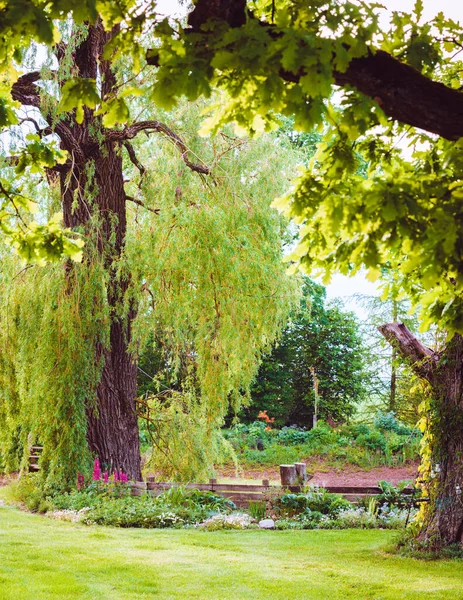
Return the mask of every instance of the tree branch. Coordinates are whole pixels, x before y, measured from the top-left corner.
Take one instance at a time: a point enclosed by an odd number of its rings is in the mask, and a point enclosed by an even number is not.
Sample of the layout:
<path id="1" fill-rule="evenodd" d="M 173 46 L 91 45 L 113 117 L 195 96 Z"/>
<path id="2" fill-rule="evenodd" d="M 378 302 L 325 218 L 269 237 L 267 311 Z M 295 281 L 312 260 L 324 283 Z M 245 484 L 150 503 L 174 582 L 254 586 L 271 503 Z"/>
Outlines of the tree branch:
<path id="1" fill-rule="evenodd" d="M 153 212 L 154 214 L 159 215 L 160 211 L 160 208 L 152 208 L 147 206 L 141 201 L 131 196 L 127 195 L 124 197 L 129 201 L 134 203 L 144 208 L 149 211 Z"/>
<path id="2" fill-rule="evenodd" d="M 30 122 L 34 125 L 36 132 L 40 137 L 52 134 L 53 132 L 52 128 L 49 126 L 42 129 L 38 124 L 38 122 L 34 119 L 30 117 L 26 117 L 18 121 L 20 125 L 26 122 Z"/>
<path id="3" fill-rule="evenodd" d="M 135 151 L 132 145 L 128 141 L 124 141 L 123 144 L 127 151 L 130 159 L 132 163 L 136 166 L 140 173 L 140 179 L 138 187 L 141 188 L 143 178 L 146 174 L 146 170 L 142 163 L 141 164 L 136 155 Z"/>
<path id="4" fill-rule="evenodd" d="M 158 121 L 145 121 L 133 124 L 122 130 L 110 130 L 106 132 L 106 139 L 110 141 L 119 141 L 123 142 L 127 140 L 132 139 L 141 131 L 145 131 L 146 133 L 157 132 L 161 133 L 168 137 L 180 151 L 183 160 L 190 169 L 201 174 L 210 174 L 210 169 L 205 165 L 192 162 L 188 159 L 188 155 L 189 151 L 186 145 L 181 138 L 172 130 L 164 124 Z"/>
<path id="5" fill-rule="evenodd" d="M 342 87 L 351 87 L 376 101 L 388 117 L 403 124 L 414 126 L 449 140 L 457 140 L 463 136 L 463 92 L 448 87 L 423 75 L 417 70 L 385 52 L 379 50 L 361 58 L 352 59 L 345 73 L 334 72 L 335 83 Z M 231 27 L 239 27 L 246 22 L 246 0 L 197 0 L 194 8 L 187 18 L 192 32 L 203 34 L 204 40 L 203 45 L 207 44 L 207 34 L 200 28 L 209 18 L 226 21 Z M 281 69 L 280 76 L 283 80 L 298 83 L 304 72 L 295 74 Z M 148 52 L 147 58 L 148 64 L 155 64 L 158 59 L 157 54 Z M 260 22 L 263 27 L 272 27 L 268 23 Z"/>
<path id="6" fill-rule="evenodd" d="M 11 94 L 13 99 L 20 102 L 22 105 L 38 107 L 40 106 L 40 96 L 39 89 L 35 84 L 36 81 L 40 80 L 40 73 L 37 71 L 31 72 L 21 76 L 12 86 Z"/>
<path id="7" fill-rule="evenodd" d="M 411 364 L 412 369 L 420 376 L 430 380 L 437 365 L 439 358 L 439 354 L 433 351 L 420 342 L 409 330 L 404 324 L 398 323 L 390 323 L 378 327 L 379 331 L 394 348 L 396 348 L 400 355 Z"/>
<path id="8" fill-rule="evenodd" d="M 378 51 L 365 57 L 353 59 L 345 73 L 334 72 L 335 83 L 341 87 L 352 87 L 377 102 L 385 114 L 390 118 L 403 124 L 419 128 L 449 140 L 457 140 L 463 136 L 463 93 L 448 87 L 441 83 L 430 79 L 411 66 L 404 63 L 383 51 Z M 297 83 L 303 74 L 294 74 L 281 70 L 280 75 L 284 80 Z"/>
<path id="9" fill-rule="evenodd" d="M 448 87 L 423 75 L 417 70 L 382 51 L 379 51 L 366 57 L 352 60 L 345 74 L 335 73 L 335 82 L 341 86 L 351 86 L 377 102 L 387 116 L 401 123 L 413 126 L 438 135 L 449 140 L 456 140 L 463 136 L 463 93 Z"/>
<path id="10" fill-rule="evenodd" d="M 40 72 L 31 72 L 20 77 L 16 83 L 12 86 L 11 94 L 14 100 L 18 101 L 25 106 L 33 106 L 39 109 L 41 104 L 40 89 L 34 83 L 40 79 Z M 64 149 L 73 154 L 76 164 L 83 164 L 85 161 L 85 155 L 79 143 L 68 126 L 62 120 L 52 126 L 51 116 L 47 114 L 43 114 L 44 118 L 48 121 L 49 125 L 43 132 L 47 135 L 54 132 L 60 137 Z"/>

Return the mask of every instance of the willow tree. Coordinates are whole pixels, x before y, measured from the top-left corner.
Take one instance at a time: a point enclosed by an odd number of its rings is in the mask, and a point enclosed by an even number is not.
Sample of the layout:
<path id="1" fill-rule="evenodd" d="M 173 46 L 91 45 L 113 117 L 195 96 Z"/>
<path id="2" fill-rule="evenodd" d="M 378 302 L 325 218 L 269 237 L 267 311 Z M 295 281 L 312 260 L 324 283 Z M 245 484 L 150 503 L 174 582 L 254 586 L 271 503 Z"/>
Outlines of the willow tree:
<path id="1" fill-rule="evenodd" d="M 122 469 L 134 479 L 141 478 L 136 400 L 137 350 L 147 328 L 169 337 L 178 353 L 188 346 L 194 378 L 195 407 L 200 407 L 210 436 L 220 425 L 230 399 L 246 391 L 257 368 L 262 351 L 268 347 L 283 324 L 296 290 L 281 264 L 283 224 L 277 212 L 270 208 L 271 197 L 283 191 L 292 157 L 279 160 L 279 170 L 268 173 L 278 156 L 278 146 L 271 140 L 248 144 L 225 133 L 203 145 L 190 138 L 189 147 L 173 127 L 187 128 L 193 117 L 163 113 L 164 121 L 154 119 L 154 105 L 134 100 L 133 113 L 147 115 L 118 126 L 116 121 L 129 119 L 125 102 L 122 116 L 115 92 L 133 94 L 151 80 L 152 75 L 127 72 L 122 65 L 112 66 L 102 53 L 117 29 L 107 33 L 99 19 L 94 25 L 67 24 L 61 42 L 53 48 L 53 56 L 41 70 L 22 75 L 13 87 L 13 98 L 23 106 L 36 109 L 26 117 L 36 129 L 34 143 L 42 148 L 50 135 L 59 141 L 60 160 L 55 166 L 45 166 L 45 178 L 32 180 L 36 187 L 29 194 L 41 201 L 43 214 L 62 208 L 65 227 L 80 234 L 85 241 L 82 262 L 21 270 L 12 253 L 4 249 L 2 335 L 2 434 L 11 450 L 16 435 L 24 442 L 28 432 L 45 445 L 42 466 L 51 479 L 72 480 L 92 453 L 110 469 Z M 4 172 L 34 178 L 35 163 L 21 161 L 21 155 L 8 157 Z M 140 133 L 163 135 L 165 143 L 145 138 L 139 140 Z"/>

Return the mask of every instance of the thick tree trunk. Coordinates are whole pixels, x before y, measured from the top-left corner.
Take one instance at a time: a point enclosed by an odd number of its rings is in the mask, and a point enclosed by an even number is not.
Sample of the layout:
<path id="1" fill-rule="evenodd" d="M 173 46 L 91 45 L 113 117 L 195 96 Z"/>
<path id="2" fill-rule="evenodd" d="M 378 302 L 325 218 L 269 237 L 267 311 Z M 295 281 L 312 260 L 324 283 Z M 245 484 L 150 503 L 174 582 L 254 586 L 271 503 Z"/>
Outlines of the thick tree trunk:
<path id="1" fill-rule="evenodd" d="M 141 480 L 141 472 L 138 421 L 136 411 L 136 363 L 128 350 L 131 339 L 131 324 L 135 315 L 134 309 L 124 318 L 117 314 L 117 307 L 122 303 L 129 284 L 128 278 L 116 276 L 113 263 L 120 258 L 124 247 L 126 228 L 126 208 L 121 155 L 110 143 L 103 148 L 98 149 L 91 158 L 94 162 L 95 172 L 94 181 L 89 184 L 96 189 L 95 205 L 102 221 L 98 246 L 103 255 L 110 277 L 108 287 L 108 302 L 111 310 L 110 343 L 108 348 L 96 349 L 95 361 L 103 352 L 104 360 L 101 379 L 97 389 L 96 399 L 89 399 L 87 410 L 88 423 L 87 434 L 89 448 L 100 461 L 104 470 L 122 470 L 132 479 Z M 64 219 L 65 225 L 73 227 L 87 223 L 93 210 L 82 191 L 87 183 L 85 168 L 75 169 L 74 175 L 69 186 L 67 174 L 62 174 Z M 80 200 L 73 209 L 75 193 Z"/>
<path id="2" fill-rule="evenodd" d="M 110 348 L 104 351 L 105 360 L 100 383 L 97 390 L 97 401 L 96 406 L 90 405 L 87 410 L 88 422 L 87 437 L 90 449 L 101 461 L 102 469 L 110 471 L 121 470 L 134 480 L 141 480 L 141 469 L 138 422 L 135 409 L 136 387 L 136 364 L 130 355 L 127 348 L 127 341 L 130 337 L 130 322 L 126 325 L 115 319 L 111 324 L 110 339 Z"/>
<path id="3" fill-rule="evenodd" d="M 456 543 L 463 544 L 463 498 L 460 492 L 463 487 L 463 337 L 457 334 L 450 341 L 444 351 L 437 353 L 422 345 L 408 330 L 403 324 L 390 324 L 379 327 L 380 331 L 405 359 L 411 362 L 412 367 L 419 376 L 427 380 L 433 391 L 433 408 L 431 416 L 432 450 L 432 467 L 437 476 L 426 483 L 430 493 L 430 503 L 427 518 L 419 534 L 418 539 L 426 542 L 433 548 Z"/>

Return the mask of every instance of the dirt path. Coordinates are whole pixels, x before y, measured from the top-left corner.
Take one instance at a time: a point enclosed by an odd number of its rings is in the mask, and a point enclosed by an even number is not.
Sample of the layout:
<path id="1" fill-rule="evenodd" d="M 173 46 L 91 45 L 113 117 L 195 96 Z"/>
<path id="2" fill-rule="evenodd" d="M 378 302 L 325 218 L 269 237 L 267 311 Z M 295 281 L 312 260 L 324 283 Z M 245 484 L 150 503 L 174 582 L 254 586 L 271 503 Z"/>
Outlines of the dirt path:
<path id="1" fill-rule="evenodd" d="M 333 470 L 326 470 L 322 467 L 320 469 L 309 467 L 308 471 L 314 473 L 310 483 L 322 486 L 340 486 L 344 485 L 357 486 L 372 486 L 376 485 L 378 481 L 384 480 L 396 484 L 401 481 L 408 480 L 414 481 L 418 474 L 417 470 L 418 466 L 417 463 L 400 467 L 380 467 L 365 471 L 351 465 L 346 465 L 345 469 L 341 472 Z M 259 470 L 244 470 L 239 476 L 240 479 L 261 481 L 263 479 L 268 479 L 271 481 L 279 481 L 279 471 L 276 467 Z M 234 479 L 236 475 L 233 468 L 226 468 L 218 471 L 218 478 Z"/>

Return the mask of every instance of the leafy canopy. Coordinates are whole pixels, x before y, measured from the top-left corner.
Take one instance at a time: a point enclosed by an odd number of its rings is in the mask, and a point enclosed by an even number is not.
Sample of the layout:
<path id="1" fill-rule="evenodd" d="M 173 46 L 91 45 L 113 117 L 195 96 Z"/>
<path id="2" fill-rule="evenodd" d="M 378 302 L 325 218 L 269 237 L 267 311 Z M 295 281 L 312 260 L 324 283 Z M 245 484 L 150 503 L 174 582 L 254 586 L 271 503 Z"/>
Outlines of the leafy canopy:
<path id="1" fill-rule="evenodd" d="M 310 272 L 324 271 L 327 280 L 335 269 L 351 274 L 366 266 L 371 280 L 378 277 L 382 268 L 391 268 L 404 291 L 420 309 L 424 328 L 435 322 L 450 332 L 463 332 L 462 202 L 461 143 L 437 138 L 384 117 L 381 97 L 367 97 L 345 83 L 345 76 L 356 59 L 373 56 L 380 50 L 455 90 L 462 88 L 460 63 L 452 58 L 463 42 L 463 28 L 440 12 L 433 20 L 424 21 L 422 0 L 417 0 L 411 14 L 393 11 L 388 27 L 380 24 L 381 5 L 362 1 L 312 0 L 280 0 L 271 3 L 261 0 L 246 3 L 251 12 L 238 27 L 223 19 L 203 19 L 192 27 L 157 15 L 155 2 L 147 2 L 141 12 L 135 2 L 52 0 L 45 2 L 35 1 L 31 10 L 24 10 L 24 0 L 12 0 L 1 8 L 3 30 L 0 45 L 0 55 L 5 74 L 0 93 L 0 115 L 3 126 L 18 118 L 9 91 L 19 74 L 15 62 L 32 39 L 50 45 L 59 39 L 53 19 L 66 19 L 71 12 L 77 21 L 101 19 L 107 29 L 117 25 L 119 29 L 106 48 L 106 58 L 132 57 L 134 70 L 140 69 L 145 59 L 158 67 L 156 80 L 146 94 L 160 106 L 170 108 L 183 96 L 192 100 L 217 88 L 226 93 L 204 125 L 203 132 L 214 131 L 227 122 L 234 122 L 239 130 L 257 134 L 276 127 L 280 115 L 294 116 L 297 129 L 308 131 L 318 127 L 324 136 L 317 156 L 277 205 L 303 226 L 301 241 L 292 258 Z M 65 88 L 62 109 L 77 108 L 79 119 L 85 104 L 96 105 L 98 90 L 93 82 L 80 80 Z M 107 127 L 123 121 L 129 116 L 123 96 L 108 105 Z M 149 27 L 154 38 L 151 51 L 145 52 L 144 32 Z M 366 177 L 358 175 L 358 156 L 369 165 Z M 199 0 L 196 8 L 214 13 L 213 3 Z M 334 103 L 331 98 L 335 83 L 344 87 Z M 2 220 L 14 222 L 13 215 L 1 212 Z M 10 197 L 3 193 L 3 204 L 12 206 Z M 399 148 L 406 143 L 411 150 L 406 154 Z"/>

